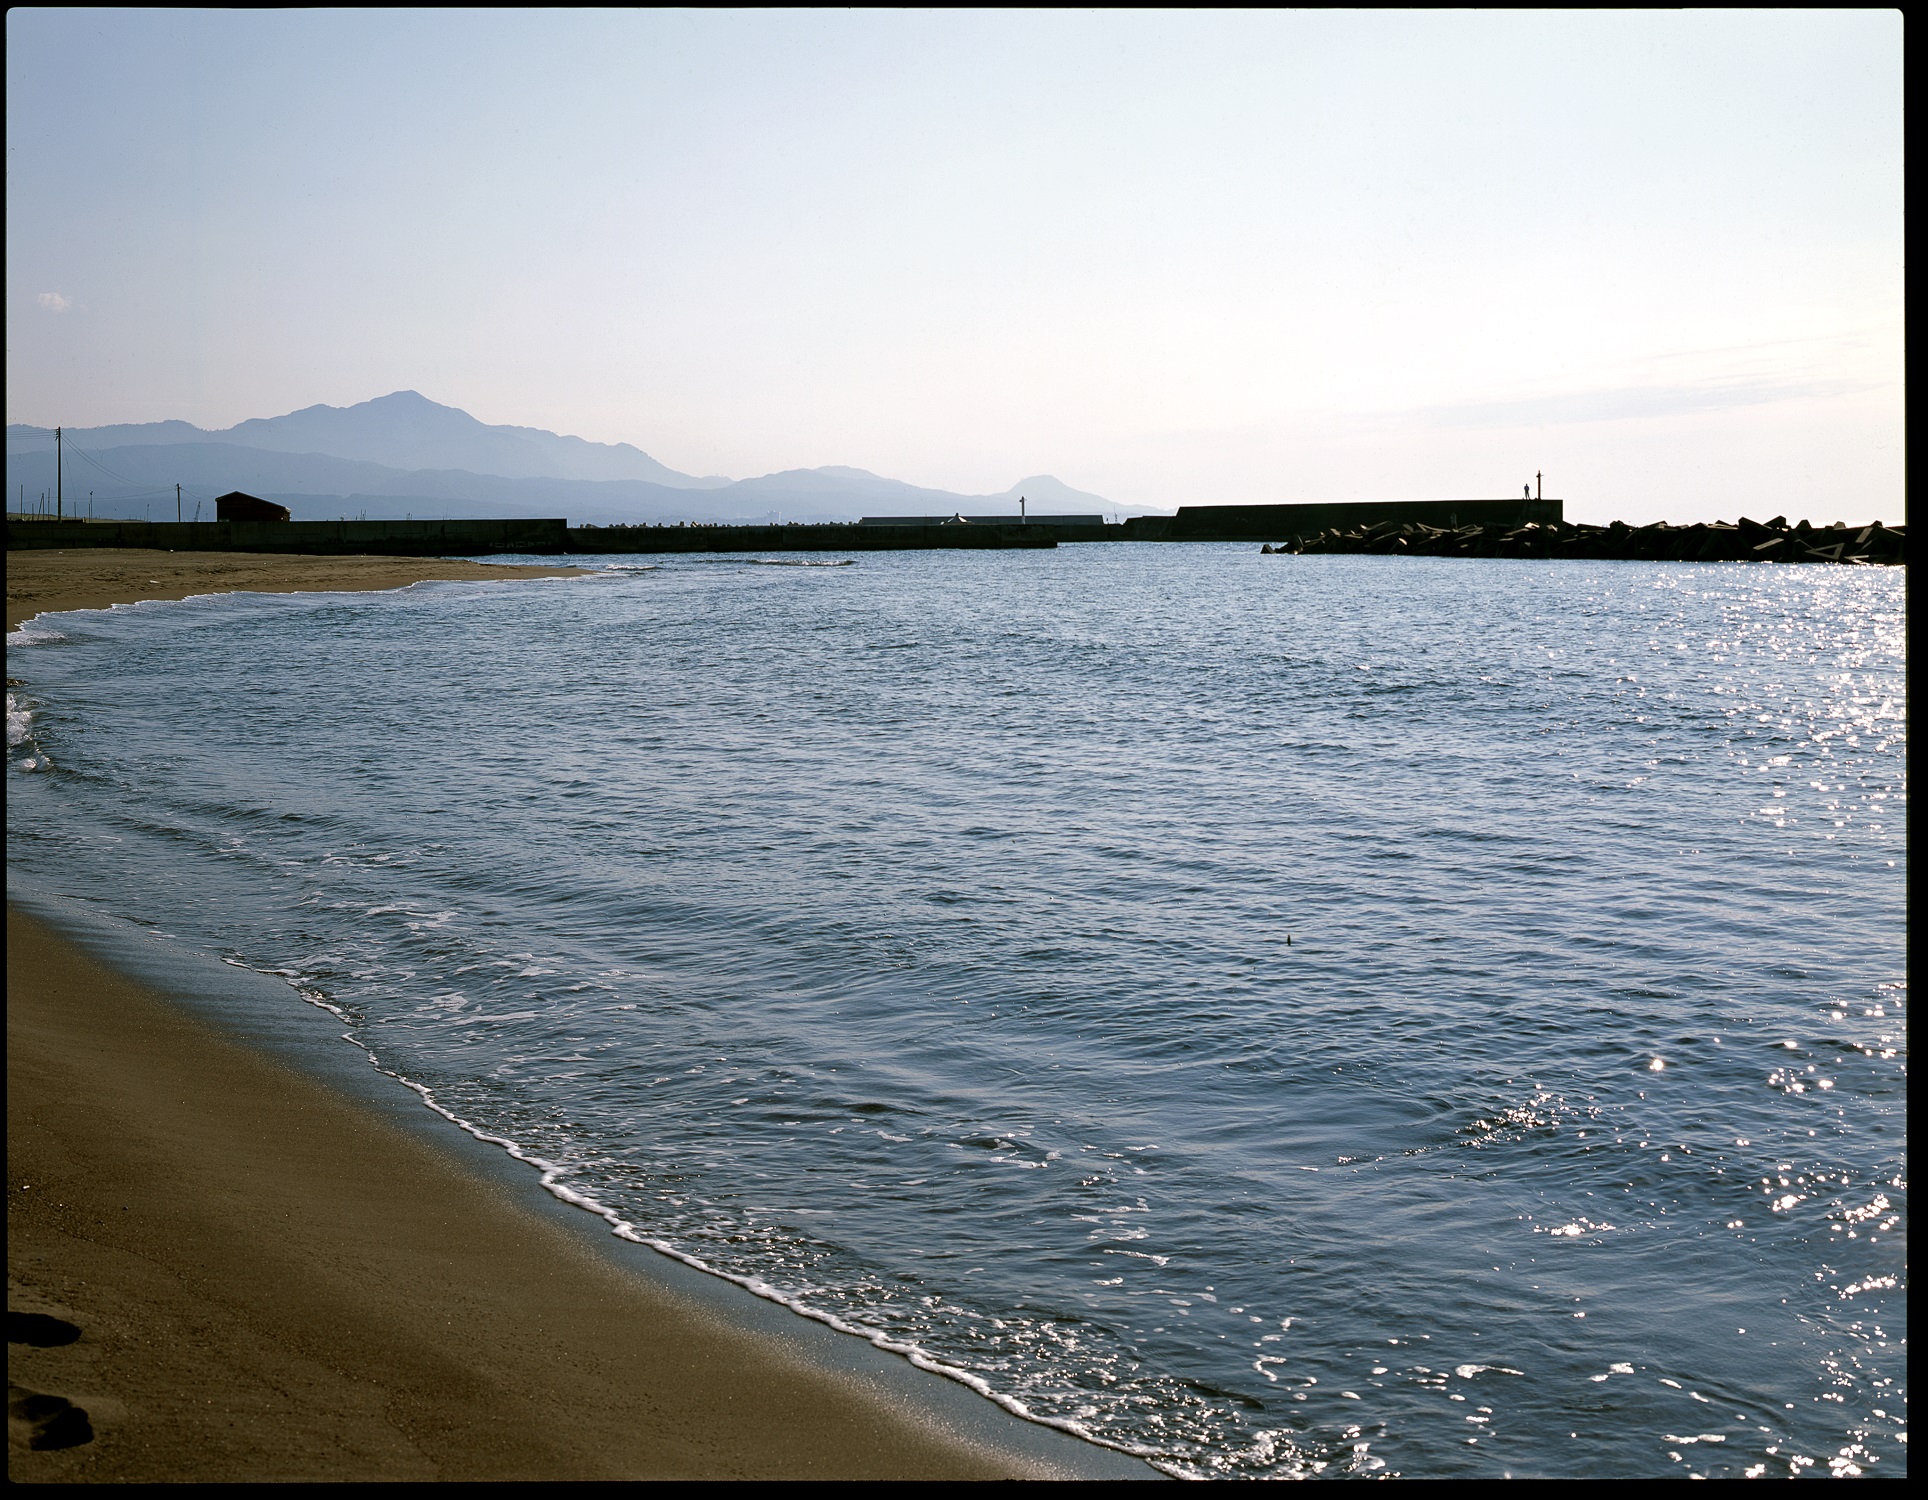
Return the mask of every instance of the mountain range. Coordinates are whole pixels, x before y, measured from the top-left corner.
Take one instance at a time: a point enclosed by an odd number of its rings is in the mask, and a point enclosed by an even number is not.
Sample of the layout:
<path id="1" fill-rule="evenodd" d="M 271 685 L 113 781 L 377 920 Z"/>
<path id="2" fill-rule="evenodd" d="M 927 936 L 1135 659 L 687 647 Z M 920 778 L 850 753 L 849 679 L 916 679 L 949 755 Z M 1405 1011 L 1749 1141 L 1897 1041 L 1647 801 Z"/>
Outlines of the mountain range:
<path id="1" fill-rule="evenodd" d="M 179 484 L 183 518 L 211 514 L 213 496 L 237 489 L 287 504 L 296 518 L 562 516 L 577 525 L 688 521 L 853 520 L 865 514 L 1013 513 L 1024 495 L 1032 512 L 1131 513 L 1046 475 L 1028 477 L 999 495 L 965 495 L 913 485 L 847 466 L 790 470 L 742 480 L 679 473 L 630 444 L 603 444 L 529 427 L 489 424 L 410 390 L 345 407 L 312 406 L 278 417 L 249 419 L 226 429 L 206 430 L 178 420 L 65 430 L 63 484 L 67 514 L 170 520 Z M 56 482 L 53 430 L 13 423 L 7 427 L 8 508 L 37 509 L 42 491 L 51 505 Z"/>

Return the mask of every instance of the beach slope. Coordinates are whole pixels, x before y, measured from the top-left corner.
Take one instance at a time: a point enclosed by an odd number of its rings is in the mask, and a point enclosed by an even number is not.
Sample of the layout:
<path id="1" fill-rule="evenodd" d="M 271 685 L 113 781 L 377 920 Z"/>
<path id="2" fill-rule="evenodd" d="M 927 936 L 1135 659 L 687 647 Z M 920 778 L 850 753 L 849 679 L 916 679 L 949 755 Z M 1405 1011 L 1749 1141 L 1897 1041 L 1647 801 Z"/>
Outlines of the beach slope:
<path id="1" fill-rule="evenodd" d="M 641 1478 L 1067 1478 L 1050 1462 L 996 1448 L 854 1373 L 826 1367 L 599 1253 L 418 1135 L 221 1033 L 96 959 L 30 914 L 8 909 L 9 1477 L 16 1481 L 463 1480 Z M 42 612 L 228 590 L 389 589 L 429 578 L 496 578 L 567 573 L 432 560 L 94 552 L 9 554 L 8 626 Z"/>
<path id="2" fill-rule="evenodd" d="M 58 1319 L 80 1330 L 72 1343 L 10 1343 L 10 1477 L 16 1480 L 165 1481 L 709 1477 L 1033 1477 L 1031 1464 L 993 1454 L 904 1412 L 859 1380 L 814 1367 L 603 1258 L 423 1143 L 313 1081 L 230 1041 L 92 959 L 27 913 L 8 911 L 9 1310 Z M 84 1412 L 92 1441 L 37 1451 L 26 1393 L 57 1397 Z"/>

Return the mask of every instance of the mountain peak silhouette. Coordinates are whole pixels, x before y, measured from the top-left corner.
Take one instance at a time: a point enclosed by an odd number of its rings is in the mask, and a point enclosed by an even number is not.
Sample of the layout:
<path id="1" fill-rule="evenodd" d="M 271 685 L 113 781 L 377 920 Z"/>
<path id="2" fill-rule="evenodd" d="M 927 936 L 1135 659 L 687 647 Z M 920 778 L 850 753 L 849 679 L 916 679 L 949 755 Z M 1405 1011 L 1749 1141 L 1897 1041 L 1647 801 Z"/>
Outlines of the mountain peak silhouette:
<path id="1" fill-rule="evenodd" d="M 1033 516 L 1050 509 L 1087 513 L 1116 509 L 1100 497 L 1076 491 L 1047 475 L 1030 476 L 1001 496 L 966 496 L 906 483 L 848 465 L 793 469 L 738 481 L 680 474 L 630 444 L 602 444 L 537 428 L 491 424 L 409 388 L 346 406 L 317 405 L 211 432 L 179 420 L 66 430 L 78 452 L 101 459 L 122 481 L 100 491 L 103 505 L 119 490 L 145 505 L 180 482 L 213 484 L 210 494 L 238 487 L 290 503 L 307 494 L 335 498 L 355 495 L 358 513 L 378 504 L 407 513 L 469 514 L 479 504 L 490 514 L 561 514 L 626 523 L 638 519 L 847 517 L 869 514 L 944 514 L 997 501 L 1015 513 L 1020 492 L 1028 498 Z M 9 425 L 8 483 L 17 489 L 50 487 L 52 431 Z"/>
<path id="2" fill-rule="evenodd" d="M 462 409 L 439 403 L 409 388 L 342 408 L 319 403 L 278 417 L 251 419 L 210 437 L 273 451 L 309 453 L 376 463 L 403 470 L 456 470 L 507 477 L 588 480 L 639 480 L 675 488 L 715 488 L 730 481 L 721 477 L 700 478 L 674 471 L 630 444 L 604 444 L 533 428 L 484 423 Z"/>

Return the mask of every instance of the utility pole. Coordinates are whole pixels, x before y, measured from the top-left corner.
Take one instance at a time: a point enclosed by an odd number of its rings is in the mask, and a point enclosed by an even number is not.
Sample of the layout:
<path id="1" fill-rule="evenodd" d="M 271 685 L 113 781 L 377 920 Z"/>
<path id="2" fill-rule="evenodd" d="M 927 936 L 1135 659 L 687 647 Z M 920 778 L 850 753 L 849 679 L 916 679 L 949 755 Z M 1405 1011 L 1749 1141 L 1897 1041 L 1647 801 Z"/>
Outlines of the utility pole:
<path id="1" fill-rule="evenodd" d="M 63 449 L 62 427 L 56 426 L 57 454 L 56 519 L 60 519 L 62 510 L 63 479 L 62 475 Z"/>

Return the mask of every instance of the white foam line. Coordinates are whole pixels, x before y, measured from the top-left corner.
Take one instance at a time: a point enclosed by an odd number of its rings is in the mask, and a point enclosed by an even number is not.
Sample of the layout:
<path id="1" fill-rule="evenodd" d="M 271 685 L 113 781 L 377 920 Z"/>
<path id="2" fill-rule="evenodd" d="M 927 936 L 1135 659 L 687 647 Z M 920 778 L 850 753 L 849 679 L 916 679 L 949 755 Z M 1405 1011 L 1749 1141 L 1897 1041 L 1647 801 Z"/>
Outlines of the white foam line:
<path id="1" fill-rule="evenodd" d="M 11 750 L 28 742 L 31 736 L 32 710 L 17 699 L 13 692 L 8 691 L 6 697 L 7 729 L 7 748 Z"/>
<path id="2" fill-rule="evenodd" d="M 394 593 L 446 584 L 487 583 L 492 585 L 580 582 L 602 576 L 602 570 L 582 570 L 572 574 L 524 578 L 420 579 L 407 584 L 387 587 L 289 590 L 244 588 L 218 589 L 171 598 L 157 597 L 111 603 L 107 605 L 43 611 L 18 623 L 6 636 L 7 646 L 28 646 L 67 639 L 66 635 L 41 622 L 60 615 L 82 615 L 190 604 L 241 595 L 263 598 L 292 599 L 301 597 L 332 598 L 343 596 Z M 507 566 L 542 566 L 546 564 L 507 564 Z M 467 561 L 487 561 L 483 559 L 456 559 Z"/>
<path id="3" fill-rule="evenodd" d="M 742 1275 L 723 1270 L 667 1241 L 647 1235 L 606 1204 L 567 1186 L 560 1180 L 567 1169 L 536 1156 L 511 1139 L 494 1134 L 458 1116 L 439 1103 L 429 1087 L 382 1066 L 375 1053 L 348 1031 L 340 1039 L 361 1051 L 375 1070 L 412 1090 L 426 1107 L 479 1141 L 500 1148 L 511 1157 L 538 1170 L 542 1187 L 561 1201 L 606 1220 L 615 1236 L 661 1253 L 700 1272 L 728 1281 L 802 1316 L 863 1340 L 886 1352 L 903 1357 L 915 1367 L 960 1383 L 1021 1419 L 1067 1433 L 1092 1444 L 1136 1457 L 1174 1478 L 1195 1478 L 1155 1449 L 1104 1437 L 1073 1420 L 1038 1414 L 1015 1397 L 1004 1394 L 973 1373 L 941 1361 L 918 1346 L 810 1306 L 754 1275 Z M 300 998 L 352 1025 L 349 1015 L 321 994 L 288 980 Z M 223 960 L 237 967 L 251 967 L 231 958 Z M 259 970 L 285 979 L 286 972 Z"/>

